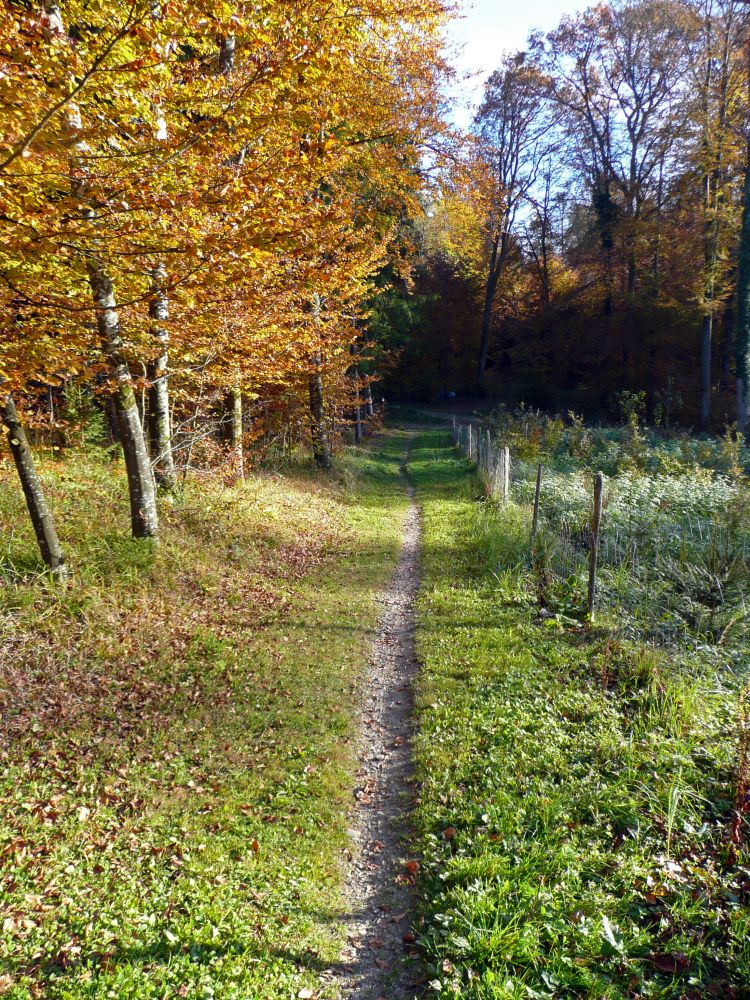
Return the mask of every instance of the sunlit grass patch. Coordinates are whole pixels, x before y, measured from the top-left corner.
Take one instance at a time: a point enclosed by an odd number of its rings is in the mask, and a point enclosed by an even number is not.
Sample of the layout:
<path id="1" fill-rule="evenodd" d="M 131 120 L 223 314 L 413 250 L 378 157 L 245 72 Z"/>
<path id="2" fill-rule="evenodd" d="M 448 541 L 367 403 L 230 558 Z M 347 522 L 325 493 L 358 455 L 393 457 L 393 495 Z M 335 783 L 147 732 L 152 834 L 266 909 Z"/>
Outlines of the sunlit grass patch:
<path id="1" fill-rule="evenodd" d="M 333 995 L 319 975 L 337 959 L 340 943 L 340 859 L 353 769 L 353 731 L 359 679 L 377 622 L 376 595 L 395 564 L 406 505 L 398 470 L 405 438 L 393 432 L 373 447 L 351 450 L 331 480 L 303 467 L 258 474 L 241 487 L 191 486 L 162 509 L 163 537 L 159 549 L 127 540 L 122 469 L 83 457 L 44 467 L 75 578 L 64 594 L 44 589 L 13 478 L 0 481 L 0 518 L 19 526 L 5 548 L 0 672 L 3 721 L 0 852 L 3 858 L 0 959 L 3 995 L 21 998 L 294 997 L 303 989 Z"/>
<path id="2" fill-rule="evenodd" d="M 470 466 L 451 448 L 448 434 L 429 432 L 418 441 L 412 471 L 423 510 L 424 576 L 417 645 L 423 662 L 416 750 L 423 791 L 417 821 L 423 856 L 423 925 L 420 939 L 430 964 L 430 995 L 467 998 L 585 997 L 591 998 L 749 996 L 750 866 L 745 848 L 734 860 L 730 843 L 737 760 L 736 678 L 717 672 L 717 662 L 697 649 L 689 661 L 675 662 L 665 650 L 610 638 L 607 619 L 587 630 L 541 619 L 530 556 L 523 557 L 524 519 L 528 538 L 530 510 L 512 503 L 497 513 L 483 498 Z"/>

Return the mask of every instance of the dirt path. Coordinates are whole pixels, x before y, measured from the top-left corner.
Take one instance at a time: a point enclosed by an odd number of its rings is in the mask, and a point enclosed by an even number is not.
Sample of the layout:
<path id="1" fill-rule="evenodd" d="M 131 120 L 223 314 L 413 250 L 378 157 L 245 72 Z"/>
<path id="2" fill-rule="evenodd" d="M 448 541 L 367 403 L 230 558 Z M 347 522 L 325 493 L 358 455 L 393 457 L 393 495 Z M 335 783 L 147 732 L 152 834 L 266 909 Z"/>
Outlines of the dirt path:
<path id="1" fill-rule="evenodd" d="M 414 647 L 414 606 L 418 585 L 420 534 L 419 516 L 413 489 L 405 478 L 405 486 L 411 501 L 406 519 L 400 560 L 391 582 L 380 598 L 383 608 L 378 637 L 374 645 L 364 693 L 361 743 L 352 824 L 353 855 L 346 879 L 346 893 L 349 904 L 347 943 L 337 975 L 343 997 L 351 1000 L 404 1000 L 416 997 L 416 964 L 409 960 L 409 927 L 414 898 L 413 879 L 405 849 L 406 816 L 415 792 L 411 754 L 413 683 L 416 671 Z"/>

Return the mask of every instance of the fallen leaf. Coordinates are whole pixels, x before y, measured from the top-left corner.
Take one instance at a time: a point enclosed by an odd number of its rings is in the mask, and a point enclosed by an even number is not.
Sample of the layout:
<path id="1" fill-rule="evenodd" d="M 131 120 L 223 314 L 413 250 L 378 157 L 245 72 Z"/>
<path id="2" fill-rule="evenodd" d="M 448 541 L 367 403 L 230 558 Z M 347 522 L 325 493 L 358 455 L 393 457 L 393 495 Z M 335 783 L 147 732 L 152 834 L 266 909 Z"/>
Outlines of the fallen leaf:
<path id="1" fill-rule="evenodd" d="M 652 964 L 660 971 L 667 973 L 674 973 L 683 971 L 689 967 L 690 963 L 689 959 L 682 953 L 666 954 L 657 954 L 650 957 Z"/>

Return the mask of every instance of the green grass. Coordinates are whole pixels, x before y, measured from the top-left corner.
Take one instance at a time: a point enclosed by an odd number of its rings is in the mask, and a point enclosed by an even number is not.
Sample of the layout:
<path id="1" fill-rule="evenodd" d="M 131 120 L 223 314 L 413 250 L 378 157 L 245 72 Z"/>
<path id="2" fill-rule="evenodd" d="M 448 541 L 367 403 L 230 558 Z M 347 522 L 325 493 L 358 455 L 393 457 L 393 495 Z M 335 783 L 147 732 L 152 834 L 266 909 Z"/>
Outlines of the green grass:
<path id="1" fill-rule="evenodd" d="M 466 998 L 696 998 L 750 996 L 750 858 L 745 848 L 734 861 L 728 846 L 738 740 L 734 689 L 697 662 L 692 673 L 674 668 L 666 655 L 609 640 L 605 629 L 582 630 L 542 624 L 527 563 L 528 510 L 511 505 L 500 510 L 486 501 L 471 466 L 451 448 L 448 433 L 430 430 L 415 442 L 409 467 L 424 514 L 423 590 L 418 613 L 418 649 L 423 665 L 418 704 L 420 730 L 415 747 L 423 792 L 415 823 L 422 853 L 423 924 L 419 936 L 429 965 L 432 996 Z"/>
<path id="2" fill-rule="evenodd" d="M 195 486 L 162 512 L 163 540 L 159 550 L 127 540 L 123 469 L 80 456 L 42 468 L 75 578 L 63 594 L 45 587 L 15 480 L 7 466 L 0 476 L 0 524 L 5 542 L 0 561 L 0 699 L 2 705 L 0 993 L 15 1000 L 180 997 L 243 1000 L 333 995 L 319 974 L 337 960 L 341 941 L 341 859 L 354 763 L 353 729 L 359 682 L 378 615 L 375 596 L 395 566 L 406 503 L 398 469 L 405 436 L 391 432 L 374 447 L 351 450 L 332 481 L 304 471 L 256 475 L 243 487 Z"/>
<path id="3" fill-rule="evenodd" d="M 60 593 L 45 585 L 12 472 L 0 472 L 0 711 L 2 715 L 0 993 L 14 1000 L 187 997 L 246 1000 L 336 995 L 323 972 L 336 962 L 341 944 L 341 861 L 354 766 L 354 719 L 367 647 L 377 625 L 376 595 L 395 565 L 406 503 L 398 471 L 406 434 L 391 430 L 368 449 L 351 449 L 331 480 L 303 468 L 259 474 L 239 489 L 195 485 L 162 512 L 165 533 L 159 550 L 128 540 L 122 467 L 83 456 L 42 469 L 74 571 L 74 585 Z M 750 996 L 750 859 L 744 849 L 733 859 L 729 839 L 738 739 L 735 687 L 697 656 L 689 670 L 662 653 L 610 638 L 605 616 L 594 630 L 540 621 L 528 560 L 529 510 L 487 502 L 472 467 L 451 448 L 447 432 L 430 428 L 417 438 L 408 464 L 423 512 L 424 546 L 418 641 L 422 661 L 415 749 L 423 789 L 414 824 L 422 859 L 420 940 L 429 970 L 429 994 L 448 998 L 740 998 Z"/>

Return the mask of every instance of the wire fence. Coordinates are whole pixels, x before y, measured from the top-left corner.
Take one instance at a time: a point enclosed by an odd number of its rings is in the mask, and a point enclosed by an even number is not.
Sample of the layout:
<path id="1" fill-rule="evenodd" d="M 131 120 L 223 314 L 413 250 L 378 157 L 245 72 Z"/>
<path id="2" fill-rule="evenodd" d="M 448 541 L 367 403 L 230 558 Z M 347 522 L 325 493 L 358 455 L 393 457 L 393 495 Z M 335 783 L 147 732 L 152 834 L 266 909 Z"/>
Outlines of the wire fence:
<path id="1" fill-rule="evenodd" d="M 600 617 L 616 636 L 689 652 L 697 649 L 746 669 L 750 656 L 750 606 L 747 593 L 750 576 L 750 520 L 738 494 L 722 483 L 715 487 L 710 512 L 698 515 L 690 508 L 689 485 L 668 484 L 672 491 L 667 498 L 645 495 L 637 476 L 616 481 L 583 470 L 561 473 L 538 464 L 513 459 L 507 447 L 493 441 L 488 428 L 454 421 L 453 438 L 460 451 L 475 463 L 489 495 L 501 503 L 512 502 L 529 511 L 528 548 L 543 614 L 578 623 Z M 596 491 L 601 499 L 597 511 Z"/>

